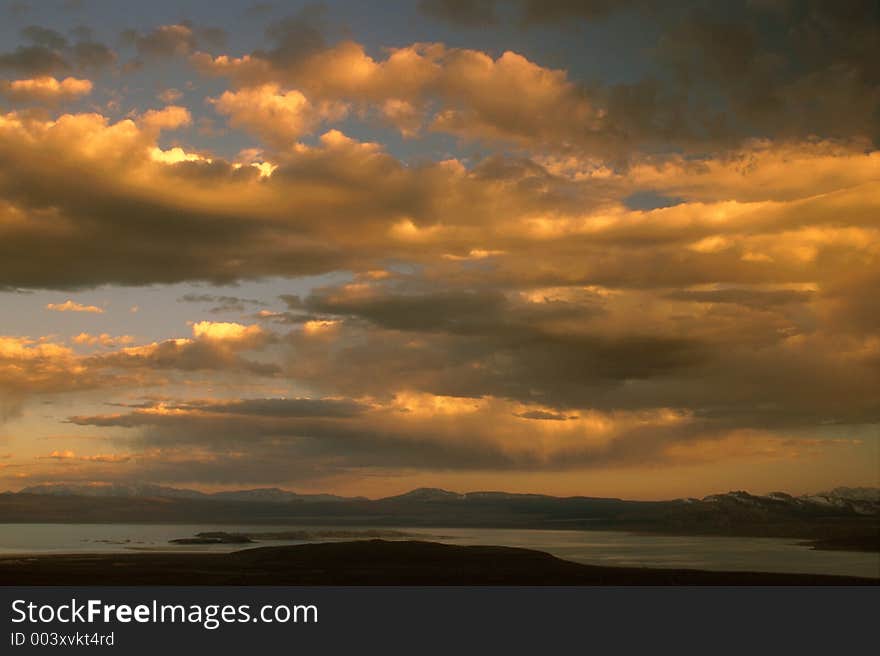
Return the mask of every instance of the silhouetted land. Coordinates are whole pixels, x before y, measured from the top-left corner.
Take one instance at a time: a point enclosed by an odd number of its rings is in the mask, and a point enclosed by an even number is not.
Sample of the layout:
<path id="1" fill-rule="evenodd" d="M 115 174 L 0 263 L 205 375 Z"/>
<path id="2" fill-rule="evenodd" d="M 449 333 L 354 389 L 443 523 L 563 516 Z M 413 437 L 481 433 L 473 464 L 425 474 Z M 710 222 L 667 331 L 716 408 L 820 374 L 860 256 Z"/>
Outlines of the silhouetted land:
<path id="1" fill-rule="evenodd" d="M 148 554 L 64 555 L 0 558 L 0 581 L 7 585 L 641 585 L 879 585 L 878 580 L 818 575 L 604 567 L 584 565 L 562 560 L 544 552 L 518 548 L 491 546 L 456 546 L 430 542 L 372 540 L 249 549 L 227 554 Z"/>
<path id="2" fill-rule="evenodd" d="M 880 534 L 876 533 L 866 535 L 846 536 L 817 540 L 802 543 L 807 546 L 811 546 L 814 549 L 836 551 L 849 551 L 880 552 Z"/>

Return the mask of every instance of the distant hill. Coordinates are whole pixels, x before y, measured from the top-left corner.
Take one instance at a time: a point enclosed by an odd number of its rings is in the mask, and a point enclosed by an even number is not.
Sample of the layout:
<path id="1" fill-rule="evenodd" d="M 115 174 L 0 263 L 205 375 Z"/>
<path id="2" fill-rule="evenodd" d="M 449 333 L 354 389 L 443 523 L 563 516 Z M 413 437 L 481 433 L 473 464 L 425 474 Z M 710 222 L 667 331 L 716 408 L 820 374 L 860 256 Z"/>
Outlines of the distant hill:
<path id="1" fill-rule="evenodd" d="M 48 484 L 26 487 L 21 490 L 19 494 L 28 494 L 62 496 L 107 497 L 129 498 L 134 497 L 148 497 L 178 499 L 197 499 L 227 501 L 284 502 L 304 500 L 309 501 L 335 501 L 365 499 L 364 497 L 343 497 L 330 494 L 300 494 L 277 488 L 265 488 L 207 493 L 189 489 L 183 489 L 147 484 Z"/>
<path id="2" fill-rule="evenodd" d="M 819 493 L 819 496 L 823 496 L 835 498 L 852 499 L 880 502 L 880 488 L 876 487 L 837 487 L 829 492 Z"/>
<path id="3" fill-rule="evenodd" d="M 738 490 L 694 500 L 638 501 L 611 498 L 563 497 L 497 492 L 457 493 L 428 487 L 377 500 L 303 494 L 271 488 L 205 494 L 197 491 L 148 485 L 106 486 L 51 485 L 26 488 L 18 493 L 0 493 L 0 523 L 41 522 L 273 524 L 348 526 L 472 527 L 620 530 L 680 534 L 786 537 L 823 541 L 823 545 L 876 545 L 880 526 L 880 502 L 861 489 L 851 498 L 839 489 L 830 493 L 794 497 L 781 491 L 763 496 Z"/>
<path id="4" fill-rule="evenodd" d="M 203 498 L 208 496 L 201 492 L 187 489 L 180 489 L 149 484 L 46 484 L 26 487 L 21 490 L 19 494 L 27 494 L 61 496 L 110 497 L 118 497 L 122 498 L 133 497 L 194 498 Z"/>
<path id="5" fill-rule="evenodd" d="M 260 488 L 256 489 L 219 492 L 207 495 L 206 498 L 216 500 L 232 500 L 262 502 L 282 502 L 301 501 L 328 502 L 359 500 L 366 500 L 366 497 L 345 497 L 329 494 L 304 494 L 296 493 L 277 488 Z"/>
<path id="6" fill-rule="evenodd" d="M 804 508 L 811 506 L 835 506 L 869 514 L 876 512 L 880 506 L 880 488 L 868 487 L 837 487 L 830 491 L 797 497 L 783 492 L 773 492 L 767 495 L 754 495 L 744 491 L 732 491 L 722 494 L 709 495 L 701 499 L 693 498 L 656 502 L 626 501 L 619 498 L 589 497 L 585 496 L 557 497 L 548 495 L 494 491 L 480 491 L 464 493 L 426 487 L 417 488 L 405 493 L 379 499 L 374 502 L 448 502 L 461 501 L 482 502 L 495 501 L 560 502 L 581 501 L 653 504 L 684 503 L 732 503 L 748 506 L 770 506 L 778 508 L 782 505 Z M 169 487 L 144 483 L 123 484 L 103 483 L 78 484 L 58 483 L 32 486 L 21 489 L 17 494 L 99 497 L 148 497 L 280 503 L 295 501 L 311 501 L 315 502 L 370 501 L 365 496 L 349 497 L 330 494 L 302 494 L 275 487 L 227 491 L 208 493 L 190 489 Z"/>

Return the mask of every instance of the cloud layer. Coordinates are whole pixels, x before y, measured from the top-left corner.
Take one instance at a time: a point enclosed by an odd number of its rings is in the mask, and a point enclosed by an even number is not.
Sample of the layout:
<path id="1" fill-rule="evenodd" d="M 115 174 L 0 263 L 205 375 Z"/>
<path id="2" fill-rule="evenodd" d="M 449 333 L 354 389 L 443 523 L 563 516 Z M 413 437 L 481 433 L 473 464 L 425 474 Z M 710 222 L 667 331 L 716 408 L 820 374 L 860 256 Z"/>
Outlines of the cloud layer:
<path id="1" fill-rule="evenodd" d="M 211 485 L 348 483 L 373 476 L 532 475 L 586 476 L 637 471 L 658 481 L 674 467 L 724 474 L 742 463 L 777 462 L 798 481 L 798 468 L 817 462 L 865 477 L 863 434 L 880 422 L 880 315 L 874 298 L 880 279 L 880 154 L 876 147 L 880 79 L 868 62 L 876 51 L 877 22 L 824 2 L 743 4 L 728 15 L 685 3 L 662 15 L 644 2 L 431 2 L 418 3 L 427 21 L 535 35 L 571 22 L 619 24 L 655 15 L 659 36 L 641 78 L 625 82 L 579 80 L 576 66 L 552 65 L 513 47 L 490 51 L 431 40 L 370 47 L 351 35 L 333 42 L 316 8 L 272 24 L 258 48 L 228 50 L 221 30 L 184 22 L 127 30 L 118 43 L 136 58 L 119 69 L 119 55 L 90 37 L 33 26 L 22 29 L 22 45 L 0 55 L 4 107 L 0 113 L 0 291 L 52 292 L 36 309 L 48 329 L 0 337 L 0 420 L 13 427 L 32 421 L 39 403 L 64 405 L 55 418 L 78 439 L 107 440 L 93 449 L 80 442 L 26 448 L 15 475 L 114 480 L 127 477 Z M 80 302 L 77 291 L 189 284 L 167 302 L 193 311 L 188 332 L 141 338 L 156 318 L 131 312 L 119 330 L 114 305 Z M 150 89 L 144 105 L 126 83 L 153 66 L 180 76 Z M 278 280 L 273 299 L 197 286 Z"/>

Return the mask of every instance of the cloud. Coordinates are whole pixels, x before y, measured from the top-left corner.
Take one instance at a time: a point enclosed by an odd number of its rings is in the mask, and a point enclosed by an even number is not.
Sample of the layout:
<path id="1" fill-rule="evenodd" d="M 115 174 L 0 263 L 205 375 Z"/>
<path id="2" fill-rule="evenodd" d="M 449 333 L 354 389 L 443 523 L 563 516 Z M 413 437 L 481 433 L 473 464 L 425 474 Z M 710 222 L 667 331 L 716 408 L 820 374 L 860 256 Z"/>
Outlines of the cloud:
<path id="1" fill-rule="evenodd" d="M 65 460 L 69 460 L 77 458 L 75 454 L 72 450 L 55 450 L 46 456 L 42 456 L 42 458 L 46 459 Z"/>
<path id="2" fill-rule="evenodd" d="M 86 455 L 78 456 L 73 450 L 54 450 L 48 455 L 37 457 L 40 459 L 62 461 L 66 462 L 75 461 L 94 463 L 125 463 L 130 461 L 132 457 L 128 455 L 106 454 Z"/>
<path id="3" fill-rule="evenodd" d="M 102 314 L 106 311 L 103 308 L 92 305 L 85 305 L 69 300 L 62 303 L 50 303 L 46 305 L 46 309 L 59 312 L 69 312 L 92 313 Z"/>
<path id="4" fill-rule="evenodd" d="M 748 289 L 754 285 L 829 282 L 839 274 L 827 264 L 856 256 L 874 261 L 877 155 L 858 144 L 760 142 L 713 158 L 647 158 L 625 170 L 594 169 L 563 158 L 489 158 L 468 167 L 456 160 L 407 166 L 374 144 L 358 142 L 335 130 L 324 134 L 315 146 L 301 145 L 270 162 L 270 176 L 249 161 L 233 162 L 176 148 L 161 152 L 156 144 L 156 128 L 180 123 L 187 113 L 176 110 L 151 127 L 126 120 L 115 123 L 93 114 L 65 115 L 50 123 L 9 113 L 0 124 L 0 160 L 8 163 L 0 177 L 1 273 L 8 284 L 19 287 L 138 284 L 187 280 L 231 281 L 243 277 L 316 273 L 343 269 L 378 270 L 389 259 L 418 263 L 439 279 L 507 288 L 597 285 L 613 288 L 676 288 L 719 283 Z M 680 197 L 677 206 L 632 211 L 623 200 L 644 188 Z M 30 252 L 52 253 L 37 264 Z"/>
<path id="5" fill-rule="evenodd" d="M 880 160 L 876 147 L 877 75 L 870 65 L 877 25 L 852 10 L 825 3 L 749 3 L 723 10 L 704 4 L 659 13 L 640 3 L 431 2 L 422 11 L 473 26 L 511 19 L 548 35 L 581 21 L 610 21 L 602 28 L 652 20 L 643 75 L 621 83 L 584 82 L 577 72 L 534 53 L 401 41 L 382 51 L 346 38 L 334 41 L 319 6 L 272 24 L 261 49 L 228 54 L 217 33 L 183 22 L 128 34 L 146 72 L 190 64 L 213 81 L 175 74 L 178 94 L 160 84 L 138 90 L 104 75 L 92 111 L 63 111 L 60 100 L 84 96 L 84 68 L 114 62 L 86 29 L 65 33 L 32 26 L 0 58 L 0 66 L 25 73 L 2 89 L 48 105 L 0 113 L 0 276 L 5 290 L 76 290 L 109 286 L 220 283 L 264 280 L 281 305 L 225 294 L 186 293 L 180 301 L 199 304 L 188 329 L 140 340 L 99 327 L 79 334 L 0 337 L 0 419 L 14 419 L 37 402 L 114 442 L 86 457 L 77 442 L 34 466 L 78 476 L 261 482 L 452 472 L 667 471 L 704 462 L 721 472 L 728 462 L 797 462 L 846 445 L 829 443 L 880 423 L 880 316 L 873 301 L 880 279 Z M 50 310 L 102 312 L 59 298 Z M 159 91 L 166 106 L 151 110 L 134 102 Z M 319 274 L 332 283 L 303 280 L 284 290 L 284 280 Z M 407 139 L 383 146 L 389 125 Z"/>
<path id="6" fill-rule="evenodd" d="M 493 25 L 498 22 L 495 0 L 420 0 L 418 7 L 425 15 L 461 26 L 468 27 L 477 27 Z"/>
<path id="7" fill-rule="evenodd" d="M 185 21 L 180 23 L 160 25 L 146 32 L 139 32 L 135 30 L 126 30 L 122 35 L 123 41 L 134 45 L 140 55 L 144 57 L 160 57 L 183 56 L 188 54 L 198 48 L 201 43 L 208 45 L 221 46 L 225 44 L 226 34 L 221 28 L 195 26 L 191 23 Z"/>
<path id="8" fill-rule="evenodd" d="M 159 26 L 144 34 L 133 33 L 127 35 L 134 43 L 139 52 L 144 55 L 159 56 L 184 55 L 191 51 L 196 46 L 196 40 L 193 31 L 189 26 L 182 24 L 171 24 Z"/>
<path id="9" fill-rule="evenodd" d="M 181 106 L 170 105 L 158 110 L 149 110 L 142 115 L 139 119 L 139 124 L 147 131 L 158 133 L 163 130 L 174 130 L 191 124 L 191 116 L 188 109 Z"/>
<path id="10" fill-rule="evenodd" d="M 274 10 L 275 6 L 273 3 L 267 2 L 256 2 L 247 7 L 244 12 L 244 16 L 247 18 L 261 18 L 269 14 Z"/>
<path id="11" fill-rule="evenodd" d="M 543 403 L 550 414 L 520 415 L 532 418 L 564 418 L 587 408 L 609 412 L 668 407 L 699 419 L 705 430 L 801 428 L 825 422 L 858 424 L 877 421 L 880 409 L 870 389 L 877 381 L 877 342 L 860 330 L 845 335 L 847 321 L 831 309 L 838 302 L 809 285 L 774 288 L 609 289 L 553 288 L 523 292 L 480 294 L 465 289 L 454 295 L 447 279 L 442 293 L 432 292 L 424 279 L 326 288 L 305 299 L 302 311 L 334 324 L 333 333 L 315 335 L 304 329 L 293 331 L 288 338 L 292 348 L 286 373 L 327 394 L 383 396 L 390 388 L 461 397 L 490 395 L 523 403 Z M 774 379 L 771 389 L 759 381 Z M 376 367 L 386 374 L 376 380 Z"/>
<path id="12" fill-rule="evenodd" d="M 176 300 L 179 302 L 194 303 L 206 303 L 214 305 L 209 311 L 213 314 L 220 314 L 234 312 L 243 313 L 247 310 L 248 306 L 266 306 L 266 302 L 256 299 L 241 298 L 233 296 L 205 294 L 186 294 Z"/>
<path id="13" fill-rule="evenodd" d="M 53 29 L 34 25 L 21 29 L 21 38 L 30 43 L 17 46 L 14 50 L 0 54 L 0 70 L 10 70 L 20 75 L 31 77 L 44 77 L 72 71 L 96 71 L 113 65 L 117 59 L 115 53 L 105 45 L 94 41 L 88 35 L 83 35 L 76 41 L 72 43 L 63 35 Z"/>
<path id="14" fill-rule="evenodd" d="M 10 81 L 0 80 L 0 94 L 14 102 L 35 102 L 52 103 L 69 100 L 74 100 L 91 93 L 93 86 L 89 80 L 68 77 L 61 80 L 49 76 L 37 78 L 16 80 Z"/>
<path id="15" fill-rule="evenodd" d="M 578 417 L 573 415 L 571 416 L 560 413 L 541 410 L 533 410 L 515 414 L 515 416 L 527 419 L 540 420 L 565 421 L 571 419 L 575 419 Z"/>
<path id="16" fill-rule="evenodd" d="M 135 346 L 129 346 L 112 352 L 89 356 L 85 362 L 92 367 L 145 372 L 168 370 L 191 371 L 214 371 L 252 374 L 258 376 L 273 376 L 279 374 L 279 367 L 275 364 L 246 359 L 239 354 L 244 351 L 261 350 L 273 340 L 273 336 L 256 325 L 204 321 L 192 324 L 193 338 L 177 338 Z"/>
<path id="17" fill-rule="evenodd" d="M 427 469 L 487 469 L 530 466 L 562 469 L 574 464 L 570 459 L 579 458 L 584 463 L 609 457 L 609 449 L 618 438 L 649 425 L 660 432 L 665 424 L 687 421 L 665 413 L 610 417 L 592 412 L 569 422 L 545 422 L 546 434 L 513 411 L 521 406 L 493 399 L 474 399 L 402 393 L 386 403 L 359 404 L 351 401 L 259 399 L 230 403 L 197 402 L 179 405 L 157 405 L 120 414 L 71 417 L 77 425 L 132 428 L 144 431 L 133 443 L 146 449 L 184 443 L 222 455 L 244 435 L 248 436 L 249 450 L 239 458 L 245 468 L 251 458 L 263 459 L 275 454 L 289 462 L 300 456 L 330 470 L 350 467 L 417 466 Z"/>
<path id="18" fill-rule="evenodd" d="M 275 45 L 271 49 L 258 51 L 260 55 L 272 61 L 274 65 L 282 67 L 292 65 L 309 55 L 322 49 L 326 44 L 324 33 L 325 27 L 324 23 L 326 8 L 322 3 L 310 3 L 305 5 L 294 14 L 283 19 L 272 21 L 266 31 L 266 37 Z"/>
<path id="19" fill-rule="evenodd" d="M 294 144 L 298 138 L 313 131 L 324 120 L 338 121 L 345 116 L 347 109 L 343 103 L 321 103 L 315 106 L 301 92 L 294 90 L 282 91 L 277 84 L 267 84 L 256 87 L 248 87 L 236 92 L 227 91 L 211 101 L 219 113 L 230 117 L 231 126 L 246 129 L 259 135 L 265 142 L 284 148 Z"/>
<path id="20" fill-rule="evenodd" d="M 128 389 L 140 390 L 171 385 L 195 373 L 214 372 L 220 379 L 227 374 L 244 384 L 254 379 L 278 377 L 280 369 L 275 363 L 246 358 L 247 353 L 258 353 L 271 345 L 277 338 L 256 325 L 201 322 L 192 325 L 193 337 L 168 339 L 134 346 L 131 336 L 114 337 L 105 333 L 98 335 L 79 333 L 70 342 L 79 346 L 102 346 L 102 350 L 82 354 L 50 337 L 35 338 L 12 336 L 0 336 L 0 395 L 4 402 L 0 407 L 4 421 L 18 415 L 23 405 L 36 397 L 55 394 L 84 393 L 101 389 L 118 391 Z"/>
<path id="21" fill-rule="evenodd" d="M 339 120 L 344 114 L 337 107 L 345 103 L 377 108 L 382 116 L 410 136 L 421 123 L 434 130 L 472 139 L 510 142 L 531 147 L 603 147 L 603 112 L 583 88 L 570 81 L 564 71 L 545 68 L 510 50 L 495 59 L 483 52 L 421 43 L 391 50 L 385 60 L 373 60 L 359 43 L 347 41 L 322 49 L 309 50 L 281 66 L 275 57 L 258 52 L 238 58 L 197 53 L 191 58 L 196 67 L 206 73 L 231 77 L 243 90 L 228 94 L 225 113 L 231 113 L 239 96 L 266 110 L 275 106 L 296 129 L 273 136 L 294 139 L 302 133 L 306 124 L 298 115 L 313 103 L 324 103 L 328 120 Z M 278 84 L 295 90 L 291 98 L 278 94 Z"/>
<path id="22" fill-rule="evenodd" d="M 234 59 L 195 55 L 192 61 L 230 76 L 234 86 L 213 98 L 214 109 L 261 141 L 232 159 L 179 142 L 160 145 L 161 133 L 189 124 L 190 110 L 175 105 L 114 122 L 100 114 L 3 114 L 0 130 L 0 272 L 11 287 L 65 287 L 240 279 L 352 271 L 349 281 L 285 296 L 286 311 L 265 310 L 265 324 L 194 321 L 191 335 L 135 345 L 103 333 L 74 336 L 71 343 L 99 348 L 84 356 L 51 339 L 7 338 L 0 364 L 6 390 L 16 390 L 6 416 L 34 395 L 221 383 L 232 399 L 178 399 L 112 414 L 77 415 L 73 423 L 125 430 L 140 451 L 193 445 L 202 480 L 283 475 L 283 466 L 304 477 L 362 470 L 539 471 L 796 456 L 812 449 L 791 436 L 818 426 L 855 426 L 879 421 L 877 317 L 869 301 L 878 272 L 877 187 L 880 165 L 870 141 L 863 139 L 757 139 L 702 153 L 631 152 L 624 164 L 615 160 L 615 117 L 603 96 L 516 53 L 489 54 L 434 44 L 407 45 L 374 58 L 353 41 L 328 46 L 317 38 L 285 51 L 280 34 L 274 50 Z M 468 160 L 401 161 L 379 145 L 327 127 L 343 118 L 391 121 L 413 138 L 430 129 L 471 139 L 518 144 L 523 150 Z M 721 79 L 738 55 L 754 47 L 744 32 L 692 74 Z M 125 465 L 167 477 L 195 461 L 178 454 Z M 211 311 L 242 312 L 261 303 L 233 296 L 189 295 L 184 301 L 215 304 Z M 637 193 L 677 200 L 639 208 L 626 201 Z M 310 398 L 269 397 L 289 388 Z M 249 385 L 278 387 L 260 399 Z M 682 42 L 713 45 L 693 31 Z"/>
<path id="23" fill-rule="evenodd" d="M 21 35 L 35 44 L 56 49 L 62 49 L 68 46 L 68 39 L 56 30 L 36 25 L 31 25 L 21 29 Z"/>
<path id="24" fill-rule="evenodd" d="M 150 457 L 139 461 L 136 476 L 148 475 L 153 480 L 183 480 L 203 482 L 302 482 L 331 480 L 335 477 L 394 471 L 417 471 L 423 476 L 432 472 L 503 471 L 559 472 L 617 467 L 641 467 L 647 463 L 668 465 L 721 462 L 789 461 L 807 458 L 839 445 L 828 441 L 775 436 L 769 433 L 738 431 L 714 432 L 693 417 L 665 409 L 649 411 L 607 413 L 585 410 L 560 421 L 534 421 L 556 414 L 539 406 L 525 406 L 490 397 L 468 398 L 401 393 L 386 401 L 356 404 L 356 412 L 338 414 L 322 399 L 249 399 L 234 403 L 206 401 L 177 404 L 157 404 L 116 414 L 72 417 L 77 425 L 133 430 L 128 440 L 131 447 Z M 239 448 L 246 439 L 247 449 Z"/>
<path id="25" fill-rule="evenodd" d="M 99 345 L 105 347 L 115 347 L 132 343 L 136 340 L 131 335 L 112 336 L 107 333 L 103 333 L 96 335 L 82 332 L 72 338 L 72 342 L 79 345 L 85 345 L 92 346 Z"/>
<path id="26" fill-rule="evenodd" d="M 368 405 L 345 399 L 276 398 L 251 399 L 221 402 L 193 402 L 181 404 L 180 408 L 209 413 L 256 416 L 289 417 L 352 417 L 362 413 L 369 409 Z"/>
<path id="27" fill-rule="evenodd" d="M 193 325 L 193 334 L 196 339 L 201 339 L 223 343 L 246 343 L 259 342 L 265 338 L 265 333 L 259 325 L 246 325 L 230 322 L 219 322 L 201 321 Z"/>
<path id="28" fill-rule="evenodd" d="M 720 120 L 719 127 L 736 134 L 787 136 L 821 134 L 826 137 L 877 136 L 876 110 L 880 101 L 880 80 L 866 72 L 879 53 L 880 21 L 866 3 L 857 3 L 848 10 L 837 10 L 828 2 L 794 2 L 779 11 L 766 10 L 756 3 L 733 15 L 710 8 L 691 8 L 682 19 L 669 25 L 658 46 L 658 55 L 680 79 L 692 111 L 703 111 L 721 99 L 732 118 Z"/>
<path id="29" fill-rule="evenodd" d="M 517 22 L 524 27 L 555 25 L 568 25 L 579 20 L 594 21 L 604 20 L 614 14 L 636 10 L 647 12 L 654 8 L 651 3 L 645 0 L 520 0 L 509 4 L 513 6 L 517 14 Z M 499 4 L 496 0 L 422 0 L 419 5 L 419 10 L 431 17 L 464 27 L 489 26 L 499 23 L 499 18 L 497 12 Z M 679 5 L 688 3 L 675 3 Z"/>
<path id="30" fill-rule="evenodd" d="M 75 43 L 71 46 L 69 56 L 74 67 L 86 70 L 99 70 L 110 67 L 115 64 L 117 58 L 116 53 L 104 44 L 97 42 L 86 40 Z"/>
<path id="31" fill-rule="evenodd" d="M 809 302 L 815 294 L 815 290 L 803 289 L 792 289 L 760 290 L 744 288 L 729 288 L 678 290 L 669 293 L 668 298 L 687 302 L 719 304 L 729 304 L 761 309 L 771 309 L 778 306 Z"/>
<path id="32" fill-rule="evenodd" d="M 183 96 L 183 92 L 175 88 L 167 88 L 160 92 L 157 96 L 158 99 L 167 104 L 172 104 L 180 100 Z"/>
<path id="33" fill-rule="evenodd" d="M 96 454 L 92 455 L 80 456 L 79 459 L 87 462 L 106 463 L 116 464 L 129 462 L 133 456 L 116 454 Z"/>
<path id="34" fill-rule="evenodd" d="M 66 59 L 59 53 L 44 46 L 20 46 L 13 51 L 0 54 L 0 70 L 4 69 L 27 75 L 46 75 L 70 69 Z"/>
<path id="35" fill-rule="evenodd" d="M 483 51 L 420 42 L 389 50 L 385 59 L 373 58 L 357 41 L 328 42 L 315 16 L 296 16 L 286 28 L 272 33 L 278 47 L 237 56 L 194 53 L 190 59 L 200 72 L 230 77 L 238 88 L 274 84 L 303 93 L 310 102 L 352 103 L 363 118 L 383 117 L 411 139 L 423 127 L 496 146 L 560 152 L 625 161 L 636 151 L 705 153 L 738 146 L 753 138 L 787 138 L 802 141 L 816 135 L 834 139 L 878 138 L 876 114 L 880 104 L 880 81 L 871 72 L 880 39 L 880 23 L 866 5 L 855 11 L 834 11 L 828 3 L 795 2 L 782 11 L 772 11 L 751 2 L 730 10 L 687 2 L 666 13 L 641 0 L 620 2 L 555 0 L 518 3 L 523 25 L 568 25 L 580 18 L 595 22 L 622 13 L 628 22 L 643 21 L 657 26 L 660 37 L 641 45 L 654 54 L 649 73 L 624 83 L 585 83 L 509 50 L 496 58 Z M 486 23 L 494 18 L 495 2 L 435 2 L 431 1 L 420 8 L 460 23 Z"/>
<path id="36" fill-rule="evenodd" d="M 578 19 L 585 19 L 589 21 L 602 20 L 615 13 L 634 9 L 647 10 L 653 6 L 646 0 L 523 0 L 521 22 L 526 25 L 561 23 Z"/>
<path id="37" fill-rule="evenodd" d="M 14 17 L 17 18 L 26 14 L 30 11 L 31 8 L 29 4 L 23 0 L 11 0 L 6 4 L 6 9 L 9 14 Z"/>
<path id="38" fill-rule="evenodd" d="M 72 350 L 47 338 L 36 339 L 16 336 L 0 336 L 0 423 L 20 416 L 24 403 L 36 395 L 88 390 L 111 385 L 118 381 L 115 376 L 103 375 L 80 365 Z"/>
<path id="39" fill-rule="evenodd" d="M 529 209 L 536 201 L 500 181 L 483 189 L 477 173 L 470 175 L 454 161 L 409 168 L 385 153 L 378 144 L 356 142 L 336 130 L 323 134 L 317 146 L 296 148 L 277 163 L 231 162 L 188 152 L 179 147 L 163 151 L 156 144 L 156 127 L 167 127 L 164 111 L 158 124 L 147 113 L 139 125 L 127 119 L 113 124 L 95 114 L 65 115 L 50 123 L 9 114 L 0 125 L 0 159 L 17 162 L 25 155 L 30 166 L 6 169 L 0 181 L 0 196 L 9 199 L 0 208 L 9 219 L 3 222 L 2 263 L 11 285 L 19 274 L 30 279 L 32 285 L 83 285 L 109 275 L 132 283 L 200 278 L 234 280 L 241 275 L 292 274 L 334 270 L 392 246 L 404 252 L 418 250 L 410 229 L 391 242 L 385 237 L 407 215 L 428 226 L 441 220 L 441 204 L 455 203 L 462 208 L 462 216 L 478 214 L 480 203 L 492 202 L 486 194 L 514 192 L 504 203 Z M 37 242 L 58 255 L 35 269 L 24 255 Z M 336 240 L 353 243 L 365 237 L 374 245 L 355 250 Z M 122 225 L 116 219 L 121 211 L 131 218 Z M 74 173 L 84 184 L 64 183 Z M 113 249 L 99 246 L 112 236 Z M 176 126 L 185 112 L 172 114 Z M 103 253 L 99 260 L 91 255 L 97 248 Z M 45 185 L 50 178 L 58 183 L 51 188 Z"/>

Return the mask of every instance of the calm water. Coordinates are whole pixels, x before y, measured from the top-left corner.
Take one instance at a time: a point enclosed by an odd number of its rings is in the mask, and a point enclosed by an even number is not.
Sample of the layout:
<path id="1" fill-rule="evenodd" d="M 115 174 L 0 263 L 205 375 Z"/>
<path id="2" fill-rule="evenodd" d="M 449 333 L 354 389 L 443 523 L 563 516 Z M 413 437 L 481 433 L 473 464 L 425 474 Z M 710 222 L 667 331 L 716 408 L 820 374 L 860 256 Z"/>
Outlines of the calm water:
<path id="1" fill-rule="evenodd" d="M 562 531 L 507 529 L 417 528 L 395 527 L 399 531 L 436 541 L 465 545 L 479 544 L 524 547 L 546 551 L 565 559 L 582 563 L 611 566 L 632 566 L 849 575 L 880 578 L 880 554 L 814 550 L 798 545 L 796 540 L 771 538 L 688 537 L 641 535 L 610 531 Z M 144 550 L 201 551 L 232 551 L 250 546 L 296 544 L 302 541 L 267 541 L 252 545 L 171 545 L 168 540 L 195 536 L 197 532 L 211 531 L 239 532 L 301 530 L 318 531 L 333 530 L 360 531 L 371 527 L 334 527 L 238 525 L 234 526 L 202 525 L 0 524 L 0 554 L 43 553 L 100 553 Z"/>

